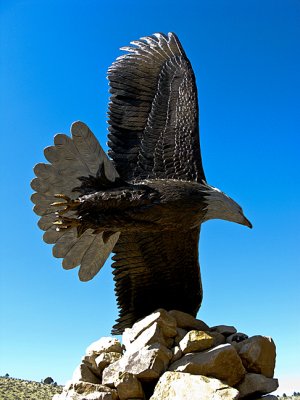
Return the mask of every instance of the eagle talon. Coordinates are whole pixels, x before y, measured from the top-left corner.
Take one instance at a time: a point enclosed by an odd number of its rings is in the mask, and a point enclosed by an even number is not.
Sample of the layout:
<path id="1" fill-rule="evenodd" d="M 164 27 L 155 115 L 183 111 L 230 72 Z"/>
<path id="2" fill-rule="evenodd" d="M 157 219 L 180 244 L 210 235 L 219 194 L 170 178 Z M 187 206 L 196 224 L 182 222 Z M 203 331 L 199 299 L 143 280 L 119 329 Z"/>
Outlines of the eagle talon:
<path id="1" fill-rule="evenodd" d="M 68 196 L 64 194 L 54 194 L 54 197 L 57 198 L 63 199 L 67 201 L 67 202 L 72 200 L 71 199 L 69 196 Z"/>
<path id="2" fill-rule="evenodd" d="M 54 197 L 65 200 L 65 202 L 60 201 L 51 203 L 51 206 L 54 207 L 64 207 L 63 209 L 56 212 L 60 217 L 62 215 L 69 211 L 77 209 L 80 203 L 80 200 L 77 199 L 73 200 L 70 197 L 63 194 L 55 194 Z"/>
<path id="3" fill-rule="evenodd" d="M 77 227 L 80 225 L 80 221 L 78 219 L 74 218 L 64 217 L 60 215 L 59 214 L 59 218 L 55 221 L 53 223 L 59 230 L 62 229 L 67 229 L 75 227 Z"/>

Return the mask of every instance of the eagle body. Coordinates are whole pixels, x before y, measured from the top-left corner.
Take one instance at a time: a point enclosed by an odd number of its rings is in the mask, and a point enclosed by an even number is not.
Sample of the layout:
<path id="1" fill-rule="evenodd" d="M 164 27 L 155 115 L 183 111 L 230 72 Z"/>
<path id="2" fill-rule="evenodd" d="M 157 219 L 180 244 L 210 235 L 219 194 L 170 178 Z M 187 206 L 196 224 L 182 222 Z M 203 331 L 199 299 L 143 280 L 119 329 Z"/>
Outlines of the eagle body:
<path id="1" fill-rule="evenodd" d="M 195 78 L 191 65 L 176 35 L 172 33 L 165 35 L 158 33 L 133 42 L 131 46 L 122 48 L 127 53 L 117 58 L 108 71 L 111 96 L 109 106 L 109 158 L 105 153 L 94 135 L 83 122 L 74 122 L 71 128 L 71 137 L 60 133 L 54 137 L 54 145 L 45 149 L 44 154 L 49 163 L 38 163 L 34 169 L 36 176 L 31 185 L 35 192 L 32 196 L 35 212 L 40 216 L 39 227 L 45 231 L 44 240 L 53 245 L 53 255 L 63 259 L 62 265 L 66 270 L 79 266 L 79 277 L 83 282 L 92 279 L 112 252 L 115 289 L 119 311 L 119 317 L 112 333 L 118 334 L 138 320 L 158 308 L 175 309 L 196 315 L 202 300 L 202 289 L 198 256 L 198 246 L 201 224 L 210 219 L 219 218 L 251 227 L 251 223 L 246 219 L 240 206 L 225 194 L 207 183 L 202 164 L 200 148 L 197 91 Z"/>
<path id="2" fill-rule="evenodd" d="M 127 232 L 151 232 L 189 230 L 199 226 L 205 218 L 206 210 L 207 205 L 205 201 L 205 195 L 207 195 L 206 186 L 195 182 L 173 180 L 153 179 L 129 184 L 124 184 L 119 187 L 96 192 L 92 194 L 84 195 L 80 198 L 81 203 L 78 207 L 78 213 L 80 221 L 82 227 L 91 228 L 95 230 L 103 231 L 107 230 L 124 233 Z"/>

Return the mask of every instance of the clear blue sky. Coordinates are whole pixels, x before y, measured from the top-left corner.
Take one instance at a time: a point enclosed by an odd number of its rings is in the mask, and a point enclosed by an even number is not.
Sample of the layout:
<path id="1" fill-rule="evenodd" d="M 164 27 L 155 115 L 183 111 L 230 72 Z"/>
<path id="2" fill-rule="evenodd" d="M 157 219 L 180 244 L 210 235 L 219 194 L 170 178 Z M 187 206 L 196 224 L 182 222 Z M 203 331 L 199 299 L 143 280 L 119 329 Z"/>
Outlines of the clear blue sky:
<path id="1" fill-rule="evenodd" d="M 120 53 L 119 48 L 140 37 L 159 31 L 177 33 L 191 61 L 196 75 L 199 95 L 202 156 L 208 182 L 220 188 L 239 202 L 254 226 L 253 230 L 223 221 L 211 221 L 203 225 L 200 243 L 200 258 L 204 289 L 204 300 L 198 316 L 210 325 L 231 324 L 250 335 L 261 334 L 272 336 L 277 344 L 277 362 L 276 375 L 282 382 L 282 391 L 300 390 L 299 257 L 299 140 L 300 0 L 211 0 L 146 2 L 142 1 L 52 0 L 1 0 L 1 231 L 1 374 L 37 380 L 50 376 L 62 383 L 70 378 L 86 347 L 99 337 L 108 335 L 117 315 L 110 263 L 89 283 L 78 282 L 77 271 L 64 271 L 51 254 L 51 246 L 43 243 L 42 233 L 36 225 L 37 218 L 32 211 L 30 182 L 33 177 L 32 167 L 43 159 L 43 148 L 52 144 L 55 132 L 68 132 L 72 121 L 81 120 L 89 125 L 106 149 L 108 86 L 106 75 L 107 68 Z M 288 378 L 296 381 L 288 386 Z"/>

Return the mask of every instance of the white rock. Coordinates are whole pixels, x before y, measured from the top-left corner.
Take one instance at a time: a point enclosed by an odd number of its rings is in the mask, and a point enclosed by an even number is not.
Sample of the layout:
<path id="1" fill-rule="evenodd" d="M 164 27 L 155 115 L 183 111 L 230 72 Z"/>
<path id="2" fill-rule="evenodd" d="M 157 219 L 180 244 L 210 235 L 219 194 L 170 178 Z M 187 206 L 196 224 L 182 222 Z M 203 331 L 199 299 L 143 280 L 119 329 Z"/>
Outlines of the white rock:
<path id="1" fill-rule="evenodd" d="M 137 352 L 138 351 L 142 348 L 153 343 L 160 343 L 165 346 L 168 347 L 168 345 L 165 337 L 162 330 L 157 321 L 153 323 L 143 331 L 142 332 L 135 340 L 131 342 L 129 340 L 127 343 L 126 350 L 126 354 L 133 353 Z"/>
<path id="2" fill-rule="evenodd" d="M 229 344 L 223 344 L 211 349 L 198 353 L 193 353 L 187 354 L 177 361 L 171 364 L 168 369 L 171 371 L 183 372 L 217 378 L 225 382 L 230 386 L 234 386 L 243 379 L 246 372 L 242 364 L 241 360 L 233 346 Z"/>
<path id="3" fill-rule="evenodd" d="M 104 352 L 115 352 L 122 353 L 122 346 L 118 339 L 110 337 L 103 337 L 98 340 L 94 342 L 90 345 L 88 347 L 86 350 L 86 355 L 89 356 L 95 355 L 99 355 Z"/>
<path id="4" fill-rule="evenodd" d="M 111 352 L 107 353 L 103 353 L 96 357 L 95 362 L 98 372 L 100 373 L 109 365 L 117 361 L 122 357 L 121 353 Z"/>
<path id="5" fill-rule="evenodd" d="M 62 394 L 55 400 L 118 400 L 117 391 L 100 384 L 95 384 L 83 382 L 78 382 L 80 383 L 75 383 L 71 384 L 67 391 L 64 390 Z"/>
<path id="6" fill-rule="evenodd" d="M 238 399 L 239 394 L 237 390 L 223 383 L 219 380 L 213 378 L 209 378 L 199 375 L 192 375 L 187 373 L 173 372 L 168 371 L 163 374 L 159 380 L 151 397 L 150 400 L 233 400 Z"/>
<path id="7" fill-rule="evenodd" d="M 126 349 L 128 348 L 131 343 L 137 339 L 139 335 L 140 335 L 153 324 L 156 322 L 160 328 L 162 332 L 165 337 L 175 337 L 177 333 L 176 328 L 176 320 L 171 316 L 170 316 L 168 312 L 163 309 L 158 309 L 158 310 L 139 321 L 134 324 L 131 329 L 126 328 L 124 332 L 122 337 L 122 341 Z"/>
<path id="8" fill-rule="evenodd" d="M 153 344 L 143 348 L 135 353 L 129 354 L 125 353 L 123 357 L 118 361 L 110 365 L 103 370 L 102 383 L 111 387 L 113 387 L 115 381 L 119 378 L 122 373 L 127 372 L 132 374 L 142 381 L 148 381 L 159 378 L 159 377 L 166 369 L 172 357 L 172 351 L 160 344 Z"/>
<path id="9" fill-rule="evenodd" d="M 213 346 L 214 340 L 212 336 L 211 336 L 207 333 L 203 331 L 194 330 L 190 330 L 180 342 L 179 345 L 180 348 L 184 354 L 192 352 L 197 352 L 209 349 Z"/>

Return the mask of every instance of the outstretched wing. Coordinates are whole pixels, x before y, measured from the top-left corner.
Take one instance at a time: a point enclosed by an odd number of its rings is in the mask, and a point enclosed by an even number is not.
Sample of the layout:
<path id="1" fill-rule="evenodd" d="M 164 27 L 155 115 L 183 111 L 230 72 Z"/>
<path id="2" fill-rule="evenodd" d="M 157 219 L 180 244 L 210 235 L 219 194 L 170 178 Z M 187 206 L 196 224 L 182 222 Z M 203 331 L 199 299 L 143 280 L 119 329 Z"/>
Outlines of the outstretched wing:
<path id="1" fill-rule="evenodd" d="M 138 180 L 148 178 L 160 178 L 181 179 L 200 182 L 205 179 L 200 152 L 198 114 L 197 91 L 193 70 L 178 39 L 173 32 L 167 36 L 157 33 L 152 36 L 147 37 L 131 42 L 133 46 L 121 48 L 129 53 L 118 58 L 108 70 L 108 76 L 111 95 L 109 107 L 109 154 L 113 160 L 117 170 L 121 177 L 126 180 Z"/>
<path id="2" fill-rule="evenodd" d="M 126 327 L 131 327 L 134 322 L 159 308 L 163 308 L 167 310 L 176 309 L 195 315 L 200 307 L 202 296 L 202 290 L 198 257 L 199 228 L 185 232 L 172 232 L 127 234 L 122 233 L 114 248 L 113 264 L 114 272 L 115 288 L 119 310 L 119 317 L 113 330 L 113 334 L 121 334 Z"/>

